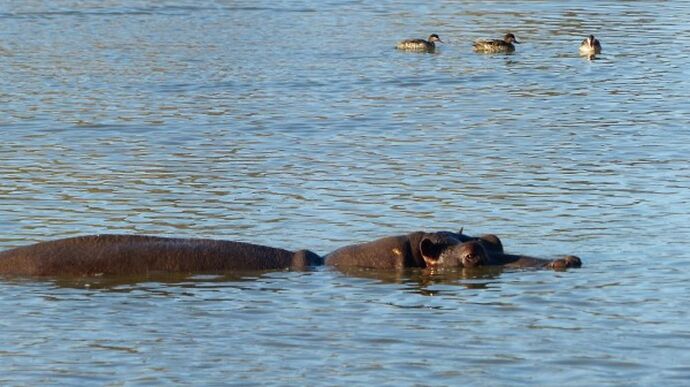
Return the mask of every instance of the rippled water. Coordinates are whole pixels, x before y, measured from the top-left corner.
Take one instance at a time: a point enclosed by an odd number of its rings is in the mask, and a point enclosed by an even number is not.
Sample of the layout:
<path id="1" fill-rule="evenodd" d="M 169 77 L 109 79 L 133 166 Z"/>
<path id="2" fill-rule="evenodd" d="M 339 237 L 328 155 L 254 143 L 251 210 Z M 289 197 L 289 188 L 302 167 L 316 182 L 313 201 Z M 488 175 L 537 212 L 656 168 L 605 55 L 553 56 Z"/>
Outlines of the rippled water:
<path id="1" fill-rule="evenodd" d="M 0 13 L 0 249 L 79 234 L 113 232 L 224 238 L 325 253 L 343 245 L 411 231 L 465 228 L 469 234 L 497 233 L 509 251 L 545 256 L 567 253 L 581 255 L 586 266 L 566 272 L 397 273 L 314 271 L 249 274 L 230 278 L 174 277 L 137 282 L 0 280 L 0 384 L 219 384 L 255 384 L 605 385 L 683 385 L 690 377 L 690 335 L 688 307 L 690 216 L 690 106 L 687 95 L 690 88 L 690 5 L 681 1 L 549 2 L 336 2 L 68 0 L 2 2 Z M 470 50 L 473 39 L 499 36 L 510 29 L 523 42 L 513 55 L 477 55 Z M 410 54 L 391 49 L 398 39 L 427 36 L 434 31 L 445 41 L 436 54 Z M 592 61 L 577 56 L 579 41 L 592 32 L 602 40 L 604 54 Z"/>

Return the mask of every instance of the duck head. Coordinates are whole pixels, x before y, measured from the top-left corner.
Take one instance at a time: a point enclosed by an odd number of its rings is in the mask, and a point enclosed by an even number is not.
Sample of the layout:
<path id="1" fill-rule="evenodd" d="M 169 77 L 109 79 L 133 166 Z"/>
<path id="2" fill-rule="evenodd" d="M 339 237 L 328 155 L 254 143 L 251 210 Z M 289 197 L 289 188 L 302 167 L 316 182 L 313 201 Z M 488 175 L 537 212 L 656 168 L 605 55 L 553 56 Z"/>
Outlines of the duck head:
<path id="1" fill-rule="evenodd" d="M 516 38 L 514 34 L 512 33 L 507 33 L 504 37 L 504 41 L 507 43 L 513 43 L 520 44 L 520 42 L 516 40 Z"/>
<path id="2" fill-rule="evenodd" d="M 444 43 L 440 38 L 439 35 L 435 34 L 431 34 L 428 39 L 428 42 L 433 43 L 433 42 L 437 42 Z"/>

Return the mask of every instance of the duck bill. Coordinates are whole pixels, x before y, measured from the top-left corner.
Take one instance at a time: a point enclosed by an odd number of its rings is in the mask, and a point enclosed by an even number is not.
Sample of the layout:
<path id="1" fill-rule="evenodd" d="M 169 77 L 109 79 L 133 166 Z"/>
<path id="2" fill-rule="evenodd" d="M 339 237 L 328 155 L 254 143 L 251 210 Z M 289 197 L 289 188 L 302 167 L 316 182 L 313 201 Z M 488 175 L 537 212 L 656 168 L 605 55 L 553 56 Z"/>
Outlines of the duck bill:
<path id="1" fill-rule="evenodd" d="M 522 43 L 516 40 L 514 40 L 513 43 L 517 44 L 521 44 Z"/>

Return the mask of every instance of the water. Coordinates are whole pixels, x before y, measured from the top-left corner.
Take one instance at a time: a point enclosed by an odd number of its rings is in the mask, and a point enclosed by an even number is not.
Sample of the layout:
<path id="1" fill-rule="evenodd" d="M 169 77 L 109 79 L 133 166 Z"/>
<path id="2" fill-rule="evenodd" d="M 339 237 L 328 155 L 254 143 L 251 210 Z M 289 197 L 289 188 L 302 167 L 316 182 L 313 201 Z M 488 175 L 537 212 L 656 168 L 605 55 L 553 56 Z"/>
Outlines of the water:
<path id="1" fill-rule="evenodd" d="M 585 260 L 583 269 L 564 272 L 405 273 L 340 272 L 326 268 L 305 272 L 279 272 L 230 277 L 174 277 L 137 282 L 0 280 L 0 384 L 207 384 L 652 385 L 684 385 L 690 377 L 687 246 L 690 237 L 689 106 L 690 6 L 685 2 L 438 2 L 100 1 L 6 1 L 0 9 L 0 249 L 80 234 L 112 232 L 222 238 L 325 253 L 343 245 L 418 230 L 459 229 L 471 234 L 491 232 L 500 235 L 508 251 L 543 256 L 575 253 Z M 522 42 L 514 55 L 477 55 L 470 51 L 472 39 L 500 36 L 510 29 Z M 428 36 L 432 31 L 448 42 L 435 54 L 409 54 L 391 49 L 398 39 Z M 592 32 L 601 39 L 605 53 L 592 62 L 577 56 L 579 41 Z"/>

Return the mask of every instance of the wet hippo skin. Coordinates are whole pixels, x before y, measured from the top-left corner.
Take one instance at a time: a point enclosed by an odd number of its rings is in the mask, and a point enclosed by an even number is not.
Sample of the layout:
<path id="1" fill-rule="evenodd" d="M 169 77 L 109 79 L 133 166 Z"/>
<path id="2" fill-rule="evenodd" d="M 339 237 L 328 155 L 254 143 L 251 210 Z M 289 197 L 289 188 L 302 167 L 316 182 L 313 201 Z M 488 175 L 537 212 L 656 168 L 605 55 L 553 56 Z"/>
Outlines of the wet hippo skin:
<path id="1" fill-rule="evenodd" d="M 445 268 L 458 267 L 501 266 L 515 268 L 539 267 L 561 269 L 581 266 L 581 260 L 573 255 L 553 260 L 504 253 L 502 244 L 499 238 L 492 234 L 474 237 L 463 234 L 462 230 L 458 233 L 445 231 L 437 232 L 414 232 L 406 235 L 387 237 L 370 242 L 342 247 L 328 254 L 325 258 L 326 265 L 341 267 L 356 267 L 380 269 L 400 269 L 410 267 L 432 267 Z"/>
<path id="2" fill-rule="evenodd" d="M 187 239 L 132 235 L 91 235 L 43 242 L 0 252 L 0 274 L 42 276 L 72 275 L 76 276 L 148 274 L 154 272 L 200 272 L 284 269 L 290 268 L 299 269 L 324 263 L 322 258 L 308 250 L 291 251 L 247 243 L 206 239 Z"/>

